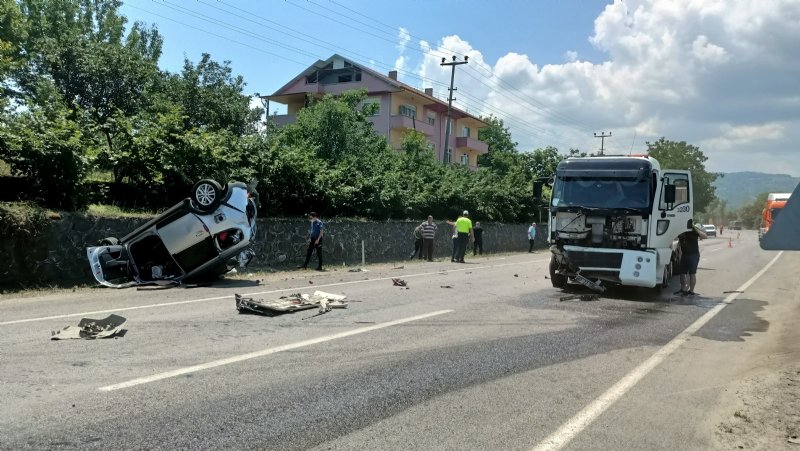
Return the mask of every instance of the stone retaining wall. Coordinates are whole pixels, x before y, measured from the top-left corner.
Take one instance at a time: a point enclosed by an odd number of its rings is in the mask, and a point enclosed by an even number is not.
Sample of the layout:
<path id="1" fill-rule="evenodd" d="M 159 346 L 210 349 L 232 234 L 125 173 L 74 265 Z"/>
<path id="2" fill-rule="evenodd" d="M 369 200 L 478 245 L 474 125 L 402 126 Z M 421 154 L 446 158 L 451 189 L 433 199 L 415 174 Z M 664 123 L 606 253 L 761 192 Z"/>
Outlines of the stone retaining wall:
<path id="1" fill-rule="evenodd" d="M 143 223 L 147 219 L 117 219 L 97 218 L 74 214 L 68 214 L 51 223 L 48 229 L 35 239 L 0 240 L 0 286 L 58 285 L 91 284 L 93 280 L 86 257 L 86 247 L 95 244 L 102 238 L 111 236 L 122 237 Z M 413 230 L 419 222 L 413 221 L 362 221 L 346 219 L 333 219 L 326 222 L 326 236 L 323 242 L 323 257 L 326 266 L 360 265 L 363 240 L 366 263 L 404 260 L 409 257 L 414 247 Z M 250 268 L 255 270 L 270 267 L 277 269 L 290 268 L 302 263 L 305 255 L 309 224 L 307 220 L 268 218 L 258 220 L 257 240 L 254 245 L 257 255 Z M 527 224 L 502 224 L 484 223 L 484 253 L 527 251 L 528 246 L 526 235 Z M 438 223 L 439 227 L 434 245 L 434 256 L 441 259 L 449 258 L 452 250 L 451 227 L 445 223 Z M 540 228 L 536 247 L 544 246 L 544 230 Z"/>

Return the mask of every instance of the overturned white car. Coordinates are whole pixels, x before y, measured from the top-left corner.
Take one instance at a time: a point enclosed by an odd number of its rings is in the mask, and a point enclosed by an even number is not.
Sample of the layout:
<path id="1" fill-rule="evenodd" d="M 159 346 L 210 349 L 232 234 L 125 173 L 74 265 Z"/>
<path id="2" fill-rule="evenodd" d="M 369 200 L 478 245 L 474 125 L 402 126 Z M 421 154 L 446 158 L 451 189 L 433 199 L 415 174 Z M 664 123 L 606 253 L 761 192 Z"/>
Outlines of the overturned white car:
<path id="1" fill-rule="evenodd" d="M 240 182 L 232 182 L 223 187 L 214 180 L 205 179 L 195 183 L 190 197 L 149 221 L 121 239 L 111 237 L 103 239 L 99 246 L 89 247 L 87 253 L 94 277 L 102 285 L 118 288 L 161 281 L 183 281 L 214 278 L 236 267 L 246 267 L 254 256 L 251 244 L 256 234 L 257 196 L 255 180 L 248 185 Z"/>

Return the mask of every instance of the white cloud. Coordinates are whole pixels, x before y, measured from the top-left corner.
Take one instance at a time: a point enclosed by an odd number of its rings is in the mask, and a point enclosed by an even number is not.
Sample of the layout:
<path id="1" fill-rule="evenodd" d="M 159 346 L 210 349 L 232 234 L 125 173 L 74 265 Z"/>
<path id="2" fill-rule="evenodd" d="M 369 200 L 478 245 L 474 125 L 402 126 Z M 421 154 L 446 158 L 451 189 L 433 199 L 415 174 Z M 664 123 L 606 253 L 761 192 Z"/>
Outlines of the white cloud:
<path id="1" fill-rule="evenodd" d="M 537 65 L 535 56 L 509 52 L 492 63 L 460 36 L 446 36 L 435 44 L 419 42 L 426 54 L 418 69 L 419 74 L 447 86 L 451 70 L 439 66 L 440 52 L 468 54 L 470 64 L 456 68 L 457 104 L 487 114 L 502 115 L 523 150 L 551 144 L 565 151 L 571 146 L 592 151 L 600 146 L 591 133 L 612 129 L 614 135 L 604 143 L 615 152 L 644 151 L 644 142 L 664 137 L 699 145 L 709 158 L 708 169 L 722 171 L 773 170 L 777 159 L 785 171 L 800 176 L 800 155 L 795 144 L 800 138 L 800 98 L 797 92 L 800 64 L 796 48 L 800 38 L 800 2 L 793 0 L 774 0 L 758 2 L 732 2 L 725 0 L 615 0 L 596 19 L 589 41 L 606 55 L 605 61 L 593 63 L 578 60 L 577 52 L 566 50 L 563 64 Z M 755 149 L 772 154 L 771 162 L 757 156 Z"/>
<path id="2" fill-rule="evenodd" d="M 397 48 L 400 53 L 403 54 L 408 43 L 410 42 L 411 38 L 409 31 L 403 27 L 399 27 L 398 34 L 398 41 Z"/>
<path id="3" fill-rule="evenodd" d="M 406 63 L 407 61 L 407 57 L 402 55 L 396 59 L 396 60 L 394 64 L 394 70 L 401 71 L 405 70 Z"/>

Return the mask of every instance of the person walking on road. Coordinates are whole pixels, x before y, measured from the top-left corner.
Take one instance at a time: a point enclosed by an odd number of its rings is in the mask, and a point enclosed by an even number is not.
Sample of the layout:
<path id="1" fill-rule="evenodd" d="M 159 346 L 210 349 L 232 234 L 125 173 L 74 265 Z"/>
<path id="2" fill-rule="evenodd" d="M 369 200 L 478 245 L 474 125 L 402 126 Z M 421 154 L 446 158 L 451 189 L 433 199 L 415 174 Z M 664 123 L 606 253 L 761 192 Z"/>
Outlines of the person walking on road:
<path id="1" fill-rule="evenodd" d="M 459 246 L 458 239 L 458 234 L 457 229 L 454 222 L 448 221 L 446 222 L 453 227 L 452 233 L 451 240 L 452 243 L 451 262 L 456 262 L 458 253 Z"/>
<path id="2" fill-rule="evenodd" d="M 423 259 L 423 242 L 422 227 L 422 223 L 413 230 L 413 236 L 415 240 L 414 246 L 414 250 L 409 259 L 413 260 L 415 256 L 419 255 L 419 259 Z"/>
<path id="3" fill-rule="evenodd" d="M 536 224 L 534 221 L 529 228 L 527 234 L 529 242 L 529 253 L 532 253 L 534 250 L 534 245 L 537 231 L 536 230 Z"/>
<path id="4" fill-rule="evenodd" d="M 316 249 L 318 260 L 318 267 L 316 268 L 319 272 L 323 270 L 322 245 L 322 240 L 324 236 L 324 223 L 318 219 L 317 215 L 314 211 L 309 214 L 309 218 L 311 225 L 309 231 L 309 241 L 304 264 L 298 268 L 306 269 L 310 261 L 312 253 Z"/>
<path id="5" fill-rule="evenodd" d="M 424 256 L 427 261 L 433 261 L 433 243 L 435 235 L 437 229 L 437 225 L 433 221 L 433 217 L 429 215 L 426 222 L 421 224 L 422 229 L 423 245 L 423 252 Z"/>
<path id="6" fill-rule="evenodd" d="M 476 221 L 473 230 L 474 241 L 473 242 L 473 257 L 478 253 L 482 256 L 482 236 L 483 230 L 479 221 Z"/>
<path id="7" fill-rule="evenodd" d="M 697 224 L 693 222 L 691 230 L 685 232 L 679 236 L 679 243 L 681 251 L 680 274 L 681 289 L 674 293 L 683 296 L 696 296 L 694 290 L 696 283 L 696 272 L 699 264 L 700 254 L 698 240 L 706 239 L 707 235 Z"/>

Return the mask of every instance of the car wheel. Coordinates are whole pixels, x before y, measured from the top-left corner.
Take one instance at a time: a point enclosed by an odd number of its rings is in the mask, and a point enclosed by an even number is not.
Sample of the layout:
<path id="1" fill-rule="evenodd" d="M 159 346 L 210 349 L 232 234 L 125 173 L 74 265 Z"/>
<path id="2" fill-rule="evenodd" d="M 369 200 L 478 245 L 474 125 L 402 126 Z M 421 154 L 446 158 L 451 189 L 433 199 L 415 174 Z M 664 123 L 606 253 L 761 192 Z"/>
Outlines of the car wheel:
<path id="1" fill-rule="evenodd" d="M 562 289 L 567 286 L 568 280 L 566 276 L 561 274 L 557 274 L 556 271 L 558 267 L 558 264 L 555 258 L 555 256 L 551 256 L 549 267 L 549 273 L 551 281 L 553 287 Z"/>
<path id="2" fill-rule="evenodd" d="M 101 240 L 100 243 L 101 246 L 116 245 L 120 244 L 119 243 L 119 239 L 115 237 L 106 237 Z"/>
<path id="3" fill-rule="evenodd" d="M 202 211 L 212 211 L 220 204 L 222 196 L 222 189 L 218 182 L 211 179 L 204 179 L 197 182 L 192 189 L 191 199 L 195 207 Z"/>

